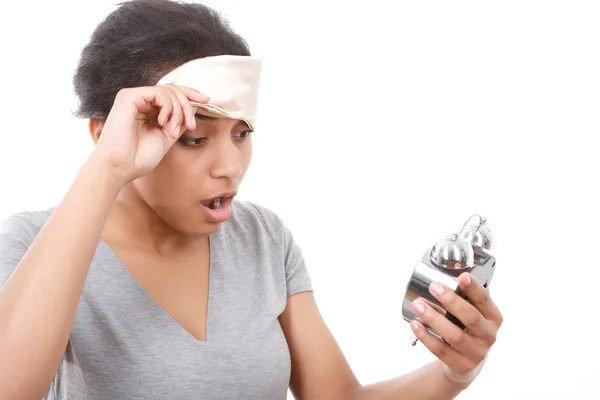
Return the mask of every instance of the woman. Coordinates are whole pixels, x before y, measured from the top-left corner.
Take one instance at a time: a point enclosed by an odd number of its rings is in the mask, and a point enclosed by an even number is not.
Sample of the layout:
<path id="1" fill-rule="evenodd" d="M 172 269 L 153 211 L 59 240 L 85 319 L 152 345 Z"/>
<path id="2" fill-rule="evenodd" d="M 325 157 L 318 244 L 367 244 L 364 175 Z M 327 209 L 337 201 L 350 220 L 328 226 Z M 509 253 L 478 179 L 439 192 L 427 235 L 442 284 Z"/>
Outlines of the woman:
<path id="1" fill-rule="evenodd" d="M 246 43 L 212 10 L 199 4 L 182 4 L 165 0 L 136 0 L 122 4 L 96 29 L 84 51 L 74 80 L 82 117 L 89 118 L 89 128 L 96 147 L 58 206 L 44 211 L 18 213 L 4 222 L 0 235 L 0 399 L 226 399 L 284 399 L 289 387 L 297 399 L 452 399 L 469 385 L 479 372 L 503 319 L 487 292 L 467 274 L 461 276 L 461 287 L 472 299 L 472 306 L 438 283 L 431 286 L 432 293 L 469 328 L 466 334 L 419 300 L 413 306 L 422 321 L 440 332 L 449 343 L 439 341 L 414 320 L 411 324 L 418 338 L 439 359 L 408 375 L 369 386 L 360 386 L 317 309 L 307 268 L 289 230 L 273 212 L 252 203 L 233 200 L 250 162 L 255 100 L 256 86 L 231 84 L 238 78 L 256 83 L 257 74 Z M 204 76 L 207 87 L 216 82 L 209 99 L 202 88 L 173 84 L 180 81 L 195 83 Z M 245 96 L 235 90 L 249 89 Z"/>

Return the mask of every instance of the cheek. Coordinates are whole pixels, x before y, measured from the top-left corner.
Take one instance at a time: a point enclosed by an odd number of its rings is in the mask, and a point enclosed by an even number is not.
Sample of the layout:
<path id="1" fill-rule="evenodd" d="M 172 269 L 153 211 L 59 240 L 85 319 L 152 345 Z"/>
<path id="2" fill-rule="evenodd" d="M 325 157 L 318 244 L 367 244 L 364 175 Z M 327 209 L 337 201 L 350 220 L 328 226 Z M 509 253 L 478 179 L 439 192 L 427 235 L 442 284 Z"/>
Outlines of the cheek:
<path id="1" fill-rule="evenodd" d="M 191 159 L 181 152 L 178 152 L 173 149 L 154 170 L 141 179 L 140 185 L 143 189 L 143 195 L 148 198 L 152 198 L 161 203 L 166 204 L 179 204 L 188 202 L 190 197 L 198 196 L 202 183 L 203 175 L 203 167 L 197 158 Z"/>
<path id="2" fill-rule="evenodd" d="M 240 153 L 240 162 L 242 166 L 243 170 L 243 174 L 244 176 L 249 167 L 252 156 L 253 149 L 252 146 L 252 142 L 253 141 L 249 140 L 245 147 L 244 147 Z"/>

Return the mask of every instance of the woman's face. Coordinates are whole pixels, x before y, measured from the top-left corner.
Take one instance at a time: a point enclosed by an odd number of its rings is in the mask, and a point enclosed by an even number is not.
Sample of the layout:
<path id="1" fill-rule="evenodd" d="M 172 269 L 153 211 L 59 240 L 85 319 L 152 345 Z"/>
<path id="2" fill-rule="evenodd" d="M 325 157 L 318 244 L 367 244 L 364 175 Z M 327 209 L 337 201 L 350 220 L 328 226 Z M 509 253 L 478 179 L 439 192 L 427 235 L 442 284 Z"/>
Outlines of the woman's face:
<path id="1" fill-rule="evenodd" d="M 222 223 L 229 217 L 231 202 L 249 166 L 252 153 L 251 130 L 245 122 L 231 119 L 215 119 L 197 115 L 197 128 L 193 131 L 185 131 L 179 140 L 164 157 L 161 162 L 152 172 L 132 183 L 143 200 L 160 218 L 177 231 L 190 235 L 210 235 L 217 231 Z"/>

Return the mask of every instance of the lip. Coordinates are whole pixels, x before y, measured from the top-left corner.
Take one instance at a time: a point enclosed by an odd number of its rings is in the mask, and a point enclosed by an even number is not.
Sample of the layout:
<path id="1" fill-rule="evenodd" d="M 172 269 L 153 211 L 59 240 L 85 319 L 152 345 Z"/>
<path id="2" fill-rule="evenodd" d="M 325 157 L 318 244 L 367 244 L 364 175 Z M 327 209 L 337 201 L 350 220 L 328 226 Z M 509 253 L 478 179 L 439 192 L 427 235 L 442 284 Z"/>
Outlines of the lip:
<path id="1" fill-rule="evenodd" d="M 214 199 L 221 197 L 225 199 L 231 198 L 235 196 L 237 193 L 236 191 L 230 191 L 228 192 L 223 192 L 215 195 L 207 199 L 203 200 L 200 202 L 203 206 L 207 207 Z"/>
<path id="2" fill-rule="evenodd" d="M 208 203 L 205 205 L 201 203 L 201 206 L 205 214 L 207 221 L 211 223 L 222 223 L 228 220 L 231 215 L 231 207 L 233 200 L 234 195 L 224 196 L 219 195 L 215 197 L 223 197 L 222 208 L 219 210 L 214 210 L 208 207 Z"/>

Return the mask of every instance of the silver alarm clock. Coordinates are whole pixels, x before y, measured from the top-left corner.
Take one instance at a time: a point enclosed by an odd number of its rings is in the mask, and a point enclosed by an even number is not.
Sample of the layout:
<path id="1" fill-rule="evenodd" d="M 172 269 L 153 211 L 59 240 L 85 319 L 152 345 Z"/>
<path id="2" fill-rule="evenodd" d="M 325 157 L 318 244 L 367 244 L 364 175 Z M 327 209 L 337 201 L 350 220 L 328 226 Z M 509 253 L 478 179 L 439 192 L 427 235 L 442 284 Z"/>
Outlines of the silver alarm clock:
<path id="1" fill-rule="evenodd" d="M 434 282 L 441 282 L 469 302 L 469 300 L 465 293 L 458 287 L 458 278 L 463 272 L 468 272 L 486 288 L 490 285 L 494 273 L 496 262 L 495 256 L 491 252 L 491 232 L 485 224 L 486 220 L 478 214 L 474 214 L 466 222 L 460 232 L 451 235 L 439 241 L 425 251 L 422 257 L 417 263 L 408 282 L 402 305 L 402 311 L 403 319 L 408 322 L 414 319 L 420 320 L 412 309 L 412 303 L 415 299 L 420 298 L 464 331 L 465 326 L 453 315 L 445 309 L 429 291 L 429 286 Z M 444 340 L 442 336 L 430 327 L 426 326 L 429 332 L 440 339 Z M 475 217 L 479 219 L 479 223 L 471 223 Z M 417 338 L 411 344 L 416 346 Z"/>

